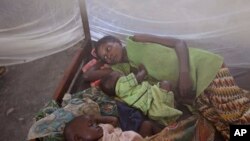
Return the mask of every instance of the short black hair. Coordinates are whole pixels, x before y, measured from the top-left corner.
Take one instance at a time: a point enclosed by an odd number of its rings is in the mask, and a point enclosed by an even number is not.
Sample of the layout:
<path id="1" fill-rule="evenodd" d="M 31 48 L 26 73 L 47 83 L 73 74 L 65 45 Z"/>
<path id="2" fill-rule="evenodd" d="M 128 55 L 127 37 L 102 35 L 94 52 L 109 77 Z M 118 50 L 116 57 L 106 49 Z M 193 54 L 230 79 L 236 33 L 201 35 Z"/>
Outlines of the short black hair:
<path id="1" fill-rule="evenodd" d="M 95 45 L 96 53 L 96 54 L 99 58 L 97 51 L 98 52 L 99 47 L 103 44 L 105 44 L 109 42 L 118 43 L 122 46 L 122 44 L 120 40 L 116 37 L 109 35 L 107 36 L 105 36 L 97 41 Z"/>

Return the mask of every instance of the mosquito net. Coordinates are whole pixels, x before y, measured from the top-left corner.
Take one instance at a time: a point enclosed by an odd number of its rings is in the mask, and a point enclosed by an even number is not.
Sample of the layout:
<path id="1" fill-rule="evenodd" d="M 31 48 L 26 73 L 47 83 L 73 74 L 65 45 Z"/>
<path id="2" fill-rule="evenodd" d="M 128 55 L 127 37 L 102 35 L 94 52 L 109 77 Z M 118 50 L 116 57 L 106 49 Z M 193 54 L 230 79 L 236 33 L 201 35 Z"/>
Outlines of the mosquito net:
<path id="1" fill-rule="evenodd" d="M 8 65 L 26 62 L 52 54 L 61 51 L 70 47 L 77 43 L 79 41 L 83 39 L 83 35 L 81 19 L 78 2 L 77 0 L 1 0 L 0 3 L 0 65 Z"/>
<path id="2" fill-rule="evenodd" d="M 145 33 L 180 38 L 186 40 L 189 46 L 193 47 L 202 48 L 222 55 L 225 59 L 226 64 L 232 67 L 250 68 L 250 38 L 250 27 L 250 1 L 240 0 L 212 0 L 208 1 L 192 0 L 132 0 L 86 0 L 90 28 L 92 39 L 96 40 L 106 35 L 114 35 L 124 41 L 125 37 L 137 33 Z M 18 63 L 31 60 L 54 53 L 67 48 L 71 46 L 83 38 L 83 34 L 78 4 L 78 0 L 45 0 L 41 1 L 29 0 L 1 0 L 0 5 L 0 57 L 2 64 Z"/>

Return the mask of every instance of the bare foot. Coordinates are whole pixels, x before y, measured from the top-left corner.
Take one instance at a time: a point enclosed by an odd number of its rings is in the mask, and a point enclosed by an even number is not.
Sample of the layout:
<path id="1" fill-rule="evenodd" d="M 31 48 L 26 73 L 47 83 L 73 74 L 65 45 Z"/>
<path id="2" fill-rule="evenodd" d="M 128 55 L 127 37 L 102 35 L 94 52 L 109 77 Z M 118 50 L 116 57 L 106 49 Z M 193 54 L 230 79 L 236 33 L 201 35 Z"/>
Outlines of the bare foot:
<path id="1" fill-rule="evenodd" d="M 1 66 L 0 69 L 0 76 L 2 76 L 7 72 L 7 68 L 3 66 Z"/>

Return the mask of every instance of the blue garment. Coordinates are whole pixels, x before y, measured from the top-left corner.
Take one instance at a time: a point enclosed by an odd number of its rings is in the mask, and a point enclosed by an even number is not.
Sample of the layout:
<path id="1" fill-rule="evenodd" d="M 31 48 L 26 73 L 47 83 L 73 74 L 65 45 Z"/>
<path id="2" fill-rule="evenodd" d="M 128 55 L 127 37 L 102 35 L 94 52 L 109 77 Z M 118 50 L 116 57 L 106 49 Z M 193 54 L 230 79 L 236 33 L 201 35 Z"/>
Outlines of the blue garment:
<path id="1" fill-rule="evenodd" d="M 119 118 L 120 128 L 124 131 L 132 130 L 133 131 L 138 132 L 143 121 L 147 119 L 146 118 L 142 113 L 142 112 L 137 109 L 130 107 L 125 103 L 117 101 L 117 107 Z"/>

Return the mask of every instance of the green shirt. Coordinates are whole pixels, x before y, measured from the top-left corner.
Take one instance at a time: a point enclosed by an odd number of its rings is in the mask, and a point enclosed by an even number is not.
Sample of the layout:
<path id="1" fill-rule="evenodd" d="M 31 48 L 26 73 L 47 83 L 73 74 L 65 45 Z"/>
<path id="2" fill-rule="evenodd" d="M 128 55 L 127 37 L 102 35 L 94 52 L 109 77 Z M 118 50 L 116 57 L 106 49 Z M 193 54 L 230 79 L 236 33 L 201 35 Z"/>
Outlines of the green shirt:
<path id="1" fill-rule="evenodd" d="M 174 49 L 157 44 L 151 43 L 134 42 L 134 41 L 128 38 L 127 43 L 126 49 L 129 61 L 131 64 L 136 65 L 143 64 L 147 70 L 149 75 L 155 79 L 160 80 L 167 80 L 172 82 L 176 88 L 179 76 L 179 64 L 178 59 L 176 53 Z M 212 81 L 215 77 L 221 66 L 223 62 L 223 58 L 220 56 L 207 51 L 195 48 L 189 48 L 189 53 L 190 73 L 192 80 L 193 86 L 193 90 L 195 90 L 197 96 L 201 94 L 208 86 Z"/>

